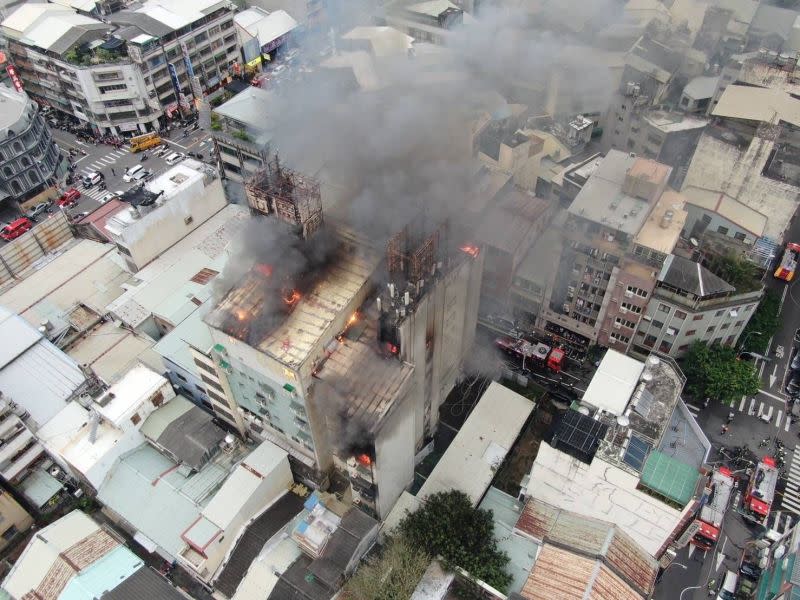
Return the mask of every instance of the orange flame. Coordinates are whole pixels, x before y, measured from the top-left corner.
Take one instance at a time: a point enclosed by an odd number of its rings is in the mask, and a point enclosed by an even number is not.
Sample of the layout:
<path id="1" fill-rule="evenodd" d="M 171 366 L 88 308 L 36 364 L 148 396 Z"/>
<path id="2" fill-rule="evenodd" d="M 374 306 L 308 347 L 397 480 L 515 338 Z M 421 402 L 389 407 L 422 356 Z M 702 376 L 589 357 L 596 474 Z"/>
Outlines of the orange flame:
<path id="1" fill-rule="evenodd" d="M 356 460 L 363 465 L 368 466 L 372 465 L 372 460 L 368 454 L 364 453 L 363 453 L 356 456 Z"/>
<path id="2" fill-rule="evenodd" d="M 348 320 L 348 326 L 352 325 L 358 321 L 358 313 L 354 312 L 350 317 Z"/>
<path id="3" fill-rule="evenodd" d="M 260 263 L 255 265 L 255 269 L 262 275 L 266 277 L 271 277 L 273 270 L 272 265 Z"/>
<path id="4" fill-rule="evenodd" d="M 476 259 L 480 252 L 480 248 L 478 246 L 472 245 L 467 244 L 460 247 L 460 250 L 468 254 Z"/>
<path id="5" fill-rule="evenodd" d="M 246 320 L 248 315 L 246 310 L 242 309 L 237 309 L 235 312 L 236 317 L 239 321 L 243 321 Z"/>
<path id="6" fill-rule="evenodd" d="M 291 290 L 291 292 L 283 298 L 284 301 L 287 305 L 292 306 L 298 302 L 301 298 L 301 294 L 296 290 Z"/>

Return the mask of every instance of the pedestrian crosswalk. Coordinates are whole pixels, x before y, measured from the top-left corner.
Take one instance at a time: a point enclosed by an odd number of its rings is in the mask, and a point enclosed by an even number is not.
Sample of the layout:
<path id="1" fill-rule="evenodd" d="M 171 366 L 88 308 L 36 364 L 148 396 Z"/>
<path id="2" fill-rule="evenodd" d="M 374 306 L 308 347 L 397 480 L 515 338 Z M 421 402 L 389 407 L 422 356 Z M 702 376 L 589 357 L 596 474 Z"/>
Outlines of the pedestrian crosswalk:
<path id="1" fill-rule="evenodd" d="M 741 400 L 731 406 L 731 410 L 751 416 L 757 417 L 764 422 L 772 424 L 775 427 L 786 432 L 790 431 L 791 421 L 791 415 L 782 408 L 778 408 L 766 402 L 757 400 L 755 397 L 748 398 L 744 395 Z M 698 407 L 687 403 L 686 405 L 690 413 L 697 419 L 701 409 Z"/>
<path id="2" fill-rule="evenodd" d="M 800 459 L 798 450 L 799 446 L 796 445 L 792 455 L 788 472 L 786 478 L 786 486 L 782 496 L 781 507 L 784 510 L 800 514 Z"/>
<path id="3" fill-rule="evenodd" d="M 81 175 L 88 174 L 108 168 L 122 158 L 131 153 L 127 148 L 120 148 L 111 151 L 101 157 L 92 157 L 88 158 L 93 162 L 85 162 L 81 164 Z"/>

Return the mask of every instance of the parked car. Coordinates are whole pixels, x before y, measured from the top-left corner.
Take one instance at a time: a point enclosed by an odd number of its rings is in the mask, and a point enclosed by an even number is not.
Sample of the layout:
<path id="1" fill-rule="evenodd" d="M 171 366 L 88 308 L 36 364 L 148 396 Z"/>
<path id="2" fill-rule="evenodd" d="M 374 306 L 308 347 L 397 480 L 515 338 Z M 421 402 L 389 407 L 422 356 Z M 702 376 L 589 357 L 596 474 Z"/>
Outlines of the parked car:
<path id="1" fill-rule="evenodd" d="M 790 368 L 793 370 L 800 370 L 800 351 L 796 352 L 790 364 Z"/>
<path id="2" fill-rule="evenodd" d="M 761 574 L 761 569 L 755 565 L 751 563 L 747 562 L 743 562 L 740 567 L 740 572 L 745 576 L 751 579 L 758 579 Z"/>
<path id="3" fill-rule="evenodd" d="M 53 204 L 52 200 L 48 200 L 37 204 L 30 209 L 26 215 L 30 220 L 35 222 L 42 214 L 48 213 L 52 211 Z"/>
<path id="4" fill-rule="evenodd" d="M 133 176 L 132 181 L 137 182 L 143 182 L 148 180 L 152 178 L 153 174 L 153 170 L 142 170 Z"/>
<path id="5" fill-rule="evenodd" d="M 83 185 L 87 188 L 98 183 L 104 179 L 103 175 L 100 173 L 95 171 L 87 175 L 83 176 L 82 181 Z"/>
<path id="6" fill-rule="evenodd" d="M 120 191 L 115 191 L 113 192 L 108 192 L 103 195 L 98 201 L 100 204 L 104 204 L 109 201 L 113 199 L 123 195 L 124 192 Z"/>
<path id="7" fill-rule="evenodd" d="M 140 163 L 127 170 L 123 176 L 123 181 L 127 182 L 131 182 L 136 174 L 142 171 L 143 167 Z"/>
<path id="8" fill-rule="evenodd" d="M 33 224 L 31 220 L 26 217 L 22 217 L 4 226 L 0 231 L 0 237 L 4 240 L 9 241 L 17 238 L 32 228 Z"/>
<path id="9" fill-rule="evenodd" d="M 58 200 L 58 207 L 69 207 L 73 206 L 77 204 L 77 200 L 81 197 L 81 193 L 77 189 L 73 188 L 69 188 Z"/>
<path id="10" fill-rule="evenodd" d="M 174 152 L 168 156 L 165 160 L 166 164 L 171 166 L 184 159 L 186 156 L 184 153 Z"/>

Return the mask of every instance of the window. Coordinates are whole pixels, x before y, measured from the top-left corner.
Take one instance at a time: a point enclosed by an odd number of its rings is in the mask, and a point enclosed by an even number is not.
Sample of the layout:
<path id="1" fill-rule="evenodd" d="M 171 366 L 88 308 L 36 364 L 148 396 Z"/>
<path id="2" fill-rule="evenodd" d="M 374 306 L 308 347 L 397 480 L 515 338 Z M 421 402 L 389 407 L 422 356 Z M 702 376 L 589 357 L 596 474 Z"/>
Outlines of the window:
<path id="1" fill-rule="evenodd" d="M 663 322 L 655 320 L 652 321 L 652 326 L 659 329 L 663 327 Z"/>
<path id="2" fill-rule="evenodd" d="M 642 312 L 642 308 L 633 304 L 627 302 L 623 302 L 621 305 L 623 308 L 636 314 L 640 314 Z"/>
<path id="3" fill-rule="evenodd" d="M 179 373 L 175 372 L 174 375 L 180 380 L 184 382 L 188 382 L 188 381 L 184 376 Z"/>
<path id="4" fill-rule="evenodd" d="M 641 297 L 643 298 L 647 298 L 648 296 L 648 292 L 640 288 L 633 286 L 628 286 L 627 288 L 627 292 Z"/>
<path id="5" fill-rule="evenodd" d="M 671 309 L 668 305 L 661 303 L 658 308 L 659 311 L 664 313 L 669 314 Z"/>
<path id="6" fill-rule="evenodd" d="M 683 352 L 687 350 L 688 350 L 689 346 L 688 344 L 685 344 L 680 346 L 679 345 L 678 350 L 679 352 Z"/>
<path id="7" fill-rule="evenodd" d="M 711 326 L 706 330 L 706 334 L 710 334 L 714 332 L 716 328 L 714 327 L 716 326 Z"/>
<path id="8" fill-rule="evenodd" d="M 717 228 L 717 232 L 723 235 L 727 235 L 729 231 L 728 227 L 720 226 Z"/>
<path id="9" fill-rule="evenodd" d="M 691 329 L 693 330 L 689 330 L 686 332 L 686 336 L 693 336 L 697 333 L 695 329 Z"/>
<path id="10" fill-rule="evenodd" d="M 127 86 L 124 84 L 116 84 L 118 85 L 99 86 L 99 90 L 101 94 L 111 93 L 116 91 L 127 90 Z"/>
<path id="11" fill-rule="evenodd" d="M 154 407 L 158 407 L 162 405 L 164 400 L 163 392 L 159 391 L 152 397 L 151 402 L 152 403 Z"/>
<path id="12" fill-rule="evenodd" d="M 735 336 L 733 335 L 731 335 L 726 338 L 725 344 L 729 346 L 732 346 L 734 342 Z"/>
<path id="13" fill-rule="evenodd" d="M 12 539 L 19 533 L 17 527 L 12 525 L 2 533 L 2 537 L 6 542 Z"/>
<path id="14" fill-rule="evenodd" d="M 207 384 L 211 386 L 215 389 L 224 394 L 224 389 L 216 382 L 212 380 L 206 376 L 202 374 L 201 375 L 201 379 Z"/>
<path id="15" fill-rule="evenodd" d="M 742 326 L 744 322 L 745 321 L 741 320 L 735 323 L 735 327 L 737 327 L 737 328 Z"/>
<path id="16" fill-rule="evenodd" d="M 687 313 L 679 310 L 675 310 L 674 317 L 681 320 L 685 319 L 687 315 Z"/>
<path id="17" fill-rule="evenodd" d="M 694 315 L 692 320 L 694 321 L 698 321 L 703 319 L 703 315 L 701 314 L 696 314 L 698 315 Z"/>
<path id="18" fill-rule="evenodd" d="M 664 140 L 660 137 L 652 135 L 648 135 L 647 137 L 647 141 L 653 144 L 657 145 L 661 145 L 663 141 Z"/>
<path id="19" fill-rule="evenodd" d="M 711 216 L 707 214 L 703 214 L 701 218 L 701 220 L 704 224 L 708 225 L 711 221 L 712 220 Z"/>
<path id="20" fill-rule="evenodd" d="M 619 317 L 617 317 L 615 321 L 615 322 L 621 326 L 623 326 L 632 329 L 636 327 L 636 323 Z"/>
<path id="21" fill-rule="evenodd" d="M 717 317 L 723 316 L 724 310 L 718 310 L 715 314 L 714 316 Z"/>
<path id="22" fill-rule="evenodd" d="M 659 351 L 665 353 L 669 353 L 672 347 L 672 343 L 666 340 L 661 343 L 659 347 Z"/>
<path id="23" fill-rule="evenodd" d="M 728 329 L 730 324 L 729 323 L 725 323 L 721 325 L 720 329 L 723 330 Z"/>
<path id="24" fill-rule="evenodd" d="M 611 333 L 609 337 L 612 341 L 620 343 L 627 344 L 630 342 L 630 338 L 626 336 L 616 333 Z"/>
<path id="25" fill-rule="evenodd" d="M 136 414 L 132 415 L 130 419 L 131 421 L 134 425 L 138 425 L 141 420 L 141 418 L 137 412 Z"/>
<path id="26" fill-rule="evenodd" d="M 633 149 L 635 145 L 635 141 L 633 139 L 629 138 L 627 141 L 626 146 L 627 144 L 627 149 Z"/>
<path id="27" fill-rule="evenodd" d="M 746 238 L 746 236 L 744 233 L 740 232 L 736 232 L 734 235 L 734 238 L 739 241 L 744 242 Z"/>
<path id="28" fill-rule="evenodd" d="M 21 165 L 24 167 L 28 167 L 31 165 L 31 161 L 29 157 L 27 156 L 22 156 L 20 159 Z"/>
<path id="29" fill-rule="evenodd" d="M 647 335 L 643 341 L 644 345 L 648 347 L 652 347 L 655 343 L 657 339 L 656 336 L 651 335 Z"/>
<path id="30" fill-rule="evenodd" d="M 748 312 L 752 310 L 755 305 L 749 305 L 744 308 L 745 313 L 746 312 Z"/>

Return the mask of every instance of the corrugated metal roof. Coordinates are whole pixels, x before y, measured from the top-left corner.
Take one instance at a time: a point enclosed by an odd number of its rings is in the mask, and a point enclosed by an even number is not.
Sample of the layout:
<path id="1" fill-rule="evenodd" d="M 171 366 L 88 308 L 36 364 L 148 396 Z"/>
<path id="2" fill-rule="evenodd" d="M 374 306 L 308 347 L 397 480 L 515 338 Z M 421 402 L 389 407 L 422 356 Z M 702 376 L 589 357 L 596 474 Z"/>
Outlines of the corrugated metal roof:
<path id="1" fill-rule="evenodd" d="M 140 600 L 145 599 L 156 600 L 186 600 L 186 596 L 179 592 L 162 577 L 146 566 L 141 566 L 134 574 L 127 578 L 112 590 L 106 593 L 101 599 L 106 600 Z"/>
<path id="2" fill-rule="evenodd" d="M 42 335 L 35 329 L 22 319 L 18 317 L 0 305 L 0 339 L 3 339 L 3 343 L 0 347 L 0 369 L 21 355 L 37 342 L 42 339 Z"/>
<path id="3" fill-rule="evenodd" d="M 602 561 L 629 584 L 645 596 L 652 591 L 658 570 L 658 563 L 648 553 L 631 538 L 612 523 L 574 513 L 532 498 L 526 505 L 517 523 L 516 528 L 537 539 L 588 557 L 594 557 Z"/>
<path id="4" fill-rule="evenodd" d="M 772 88 L 766 88 L 732 84 L 726 88 L 712 112 L 712 116 L 741 119 L 776 124 L 783 121 L 795 126 L 800 126 L 800 101 L 782 89 Z"/>

